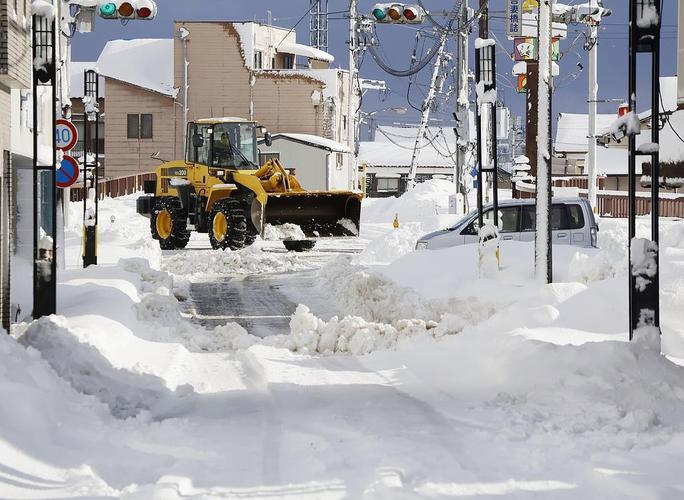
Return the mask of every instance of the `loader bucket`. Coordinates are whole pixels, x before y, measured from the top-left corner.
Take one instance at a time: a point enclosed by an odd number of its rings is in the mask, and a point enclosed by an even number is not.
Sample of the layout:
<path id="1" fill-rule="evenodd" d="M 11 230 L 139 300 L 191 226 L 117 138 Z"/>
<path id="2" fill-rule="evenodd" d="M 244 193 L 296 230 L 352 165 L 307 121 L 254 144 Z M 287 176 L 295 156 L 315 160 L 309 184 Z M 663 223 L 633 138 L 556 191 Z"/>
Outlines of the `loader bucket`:
<path id="1" fill-rule="evenodd" d="M 263 206 L 257 199 L 253 201 L 251 213 L 252 220 L 259 233 L 263 236 L 266 225 L 278 226 L 285 224 L 294 224 L 300 227 L 307 238 L 358 237 L 361 205 L 361 195 L 351 192 L 291 192 L 269 194 L 266 202 Z"/>

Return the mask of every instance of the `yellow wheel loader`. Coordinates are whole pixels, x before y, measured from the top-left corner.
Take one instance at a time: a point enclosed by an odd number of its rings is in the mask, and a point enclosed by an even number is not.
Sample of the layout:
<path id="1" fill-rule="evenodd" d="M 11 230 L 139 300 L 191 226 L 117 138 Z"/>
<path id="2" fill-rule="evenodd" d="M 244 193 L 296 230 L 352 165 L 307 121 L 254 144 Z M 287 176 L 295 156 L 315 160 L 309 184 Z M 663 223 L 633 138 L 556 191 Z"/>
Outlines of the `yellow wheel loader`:
<path id="1" fill-rule="evenodd" d="M 312 249 L 319 238 L 349 237 L 358 236 L 361 204 L 361 194 L 350 191 L 307 191 L 301 186 L 293 172 L 284 167 L 277 159 L 271 159 L 262 166 L 258 166 L 257 135 L 258 124 L 238 118 L 215 118 L 198 120 L 188 124 L 185 160 L 167 161 L 156 169 L 156 180 L 144 183 L 145 194 L 137 199 L 137 212 L 150 218 L 152 237 L 158 240 L 162 249 L 183 249 L 187 244 L 192 230 L 208 234 L 212 248 L 237 250 L 252 244 L 259 234 L 266 239 L 281 239 L 288 250 L 303 251 Z M 270 135 L 265 133 L 265 143 L 270 146 Z"/>

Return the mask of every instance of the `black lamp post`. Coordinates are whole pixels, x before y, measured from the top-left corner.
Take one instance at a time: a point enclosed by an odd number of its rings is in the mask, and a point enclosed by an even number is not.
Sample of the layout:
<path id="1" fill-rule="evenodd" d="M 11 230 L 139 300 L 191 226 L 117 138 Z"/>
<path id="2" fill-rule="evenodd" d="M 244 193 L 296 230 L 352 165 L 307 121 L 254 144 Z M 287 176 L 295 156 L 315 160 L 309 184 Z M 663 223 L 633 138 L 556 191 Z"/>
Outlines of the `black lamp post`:
<path id="1" fill-rule="evenodd" d="M 83 223 L 84 227 L 83 264 L 84 268 L 97 263 L 97 233 L 99 190 L 99 74 L 93 70 L 85 70 L 84 75 L 84 96 L 87 103 L 84 112 L 84 149 L 83 198 Z M 90 133 L 90 121 L 94 121 L 95 137 L 93 150 L 94 162 L 92 166 L 91 186 L 94 190 L 93 214 L 87 211 L 89 189 L 87 184 L 88 156 Z"/>
<path id="2" fill-rule="evenodd" d="M 659 328 L 660 319 L 659 288 L 659 155 L 658 148 L 648 148 L 642 152 L 636 149 L 636 135 L 641 131 L 633 131 L 628 124 L 625 128 L 629 143 L 628 182 L 629 216 L 628 224 L 629 242 L 629 294 L 630 340 L 634 337 L 635 330 L 647 326 Z M 629 76 L 628 88 L 629 102 L 629 110 L 634 122 L 638 123 L 636 116 L 637 102 L 636 103 L 637 53 L 651 54 L 652 67 L 651 72 L 652 89 L 651 96 L 651 143 L 658 144 L 659 140 L 660 104 L 660 23 L 661 13 L 659 0 L 630 0 Z M 651 242 L 638 241 L 636 235 L 636 159 L 638 155 L 651 157 Z M 655 272 L 635 263 L 641 255 L 635 255 L 637 247 L 641 252 L 650 254 L 656 265 Z"/>
<path id="3" fill-rule="evenodd" d="M 477 92 L 476 120 L 477 126 L 477 159 L 478 165 L 477 176 L 478 188 L 477 193 L 478 223 L 481 229 L 483 225 L 483 173 L 491 172 L 493 187 L 493 224 L 498 227 L 498 200 L 497 145 L 496 102 L 486 102 L 488 92 L 492 91 L 496 92 L 496 76 L 495 45 L 483 36 L 479 42 L 480 46 L 476 48 L 476 82 L 478 87 Z M 485 131 L 483 127 L 482 119 L 485 114 L 485 110 L 489 117 L 489 128 Z M 481 35 L 488 36 L 488 32 L 484 34 L 481 26 Z"/>
<path id="4" fill-rule="evenodd" d="M 34 204 L 33 223 L 33 317 L 37 318 L 56 313 L 56 267 L 57 213 L 56 166 L 57 160 L 55 144 L 56 134 L 56 111 L 57 105 L 55 85 L 55 21 L 44 16 L 34 15 L 32 29 L 33 81 L 32 89 L 33 96 L 33 200 Z M 40 161 L 38 136 L 39 124 L 39 104 L 43 89 L 48 89 L 50 97 L 48 101 L 51 111 L 51 123 L 49 128 L 50 164 Z"/>

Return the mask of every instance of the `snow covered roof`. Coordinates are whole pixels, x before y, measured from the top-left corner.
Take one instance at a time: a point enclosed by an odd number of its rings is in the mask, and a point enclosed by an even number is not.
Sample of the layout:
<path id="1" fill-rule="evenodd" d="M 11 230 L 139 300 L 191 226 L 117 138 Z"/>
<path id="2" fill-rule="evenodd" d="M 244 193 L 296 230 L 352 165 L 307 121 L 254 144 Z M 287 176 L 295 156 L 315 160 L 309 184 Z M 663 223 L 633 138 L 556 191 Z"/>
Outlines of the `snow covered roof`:
<path id="1" fill-rule="evenodd" d="M 572 153 L 587 153 L 588 121 L 588 114 L 560 113 L 558 120 L 554 145 L 555 152 Z M 598 114 L 596 124 L 598 132 L 607 129 L 614 122 L 617 117 L 617 113 L 613 114 Z"/>
<path id="2" fill-rule="evenodd" d="M 297 43 L 292 43 L 282 42 L 277 48 L 277 52 L 282 52 L 289 53 L 318 60 L 325 61 L 331 63 L 334 61 L 334 56 L 322 50 L 309 46 Z"/>
<path id="3" fill-rule="evenodd" d="M 325 138 L 309 134 L 293 133 L 278 133 L 273 135 L 272 139 L 275 140 L 280 139 L 291 140 L 296 142 L 305 143 L 312 146 L 334 152 L 346 153 L 350 153 L 351 149 L 347 145 Z"/>
<path id="4" fill-rule="evenodd" d="M 84 72 L 91 69 L 98 70 L 96 62 L 78 62 L 72 61 L 69 66 L 70 76 L 70 83 L 69 98 L 82 98 L 84 95 Z M 99 93 L 102 98 L 105 94 L 105 81 L 104 77 L 100 76 L 99 81 Z"/>
<path id="5" fill-rule="evenodd" d="M 660 108 L 660 112 L 671 112 L 677 110 L 677 76 L 672 76 L 668 77 L 660 77 L 660 93 L 661 97 Z M 651 109 L 646 110 L 638 114 L 640 120 L 648 119 L 651 115 Z"/>
<path id="6" fill-rule="evenodd" d="M 597 175 L 618 176 L 623 176 L 628 174 L 628 149 L 621 147 L 614 147 L 610 148 L 602 147 L 598 147 L 596 160 L 597 170 Z M 642 163 L 649 161 L 647 157 L 637 157 L 636 166 L 636 174 L 642 174 Z M 585 166 L 586 164 L 586 156 L 585 158 Z M 586 166 L 585 171 L 586 174 Z"/>
<path id="7" fill-rule="evenodd" d="M 405 127 L 381 126 L 376 129 L 376 140 L 372 142 L 361 142 L 359 150 L 359 162 L 377 166 L 410 166 L 418 127 Z M 418 166 L 429 166 L 454 167 L 456 159 L 456 135 L 451 127 L 428 127 L 423 148 L 420 155 Z"/>
<path id="8" fill-rule="evenodd" d="M 115 40 L 107 42 L 97 62 L 98 69 L 101 75 L 171 97 L 175 98 L 178 92 L 174 87 L 174 41 L 170 39 L 136 39 L 134 40 Z"/>
<path id="9" fill-rule="evenodd" d="M 659 158 L 661 163 L 675 163 L 684 162 L 684 143 L 682 139 L 684 139 L 684 109 L 673 113 L 669 118 L 669 123 L 666 123 L 659 133 Z M 650 134 L 650 130 L 642 130 L 641 134 L 636 136 L 636 142 L 637 146 L 651 141 Z"/>

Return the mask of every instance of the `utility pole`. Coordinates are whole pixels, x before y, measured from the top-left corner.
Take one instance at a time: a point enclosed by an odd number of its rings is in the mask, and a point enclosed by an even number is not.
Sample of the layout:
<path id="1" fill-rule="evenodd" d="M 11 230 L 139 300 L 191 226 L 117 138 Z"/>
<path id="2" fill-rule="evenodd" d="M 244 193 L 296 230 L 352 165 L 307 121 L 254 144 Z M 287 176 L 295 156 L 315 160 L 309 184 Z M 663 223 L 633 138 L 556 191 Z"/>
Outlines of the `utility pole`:
<path id="1" fill-rule="evenodd" d="M 588 146 L 587 165 L 588 187 L 588 197 L 591 208 L 596 214 L 597 210 L 597 173 L 596 169 L 597 139 L 596 121 L 598 92 L 597 71 L 597 40 L 598 32 L 597 23 L 591 22 L 589 25 L 590 36 L 588 41 L 589 47 L 589 88 L 588 103 L 589 107 L 588 122 Z M 590 10 L 598 6 L 598 0 L 590 0 L 589 4 Z"/>
<path id="2" fill-rule="evenodd" d="M 537 120 L 538 124 L 537 137 L 538 142 L 536 188 L 536 228 L 535 251 L 535 270 L 537 281 L 551 283 L 553 279 L 552 270 L 552 240 L 551 219 L 552 199 L 551 176 L 552 172 L 551 151 L 551 109 L 553 77 L 551 52 L 552 48 L 552 12 L 554 0 L 544 0 L 539 3 L 538 30 L 539 39 L 538 72 L 538 83 L 539 87 Z"/>
<path id="3" fill-rule="evenodd" d="M 407 181 L 407 190 L 412 189 L 415 185 L 415 179 L 418 163 L 423 145 L 423 140 L 429 119 L 431 109 L 439 84 L 440 71 L 443 61 L 447 37 L 447 32 L 445 29 L 440 36 L 440 47 L 436 56 L 433 71 L 430 88 L 423 104 L 421 120 L 418 131 L 415 143 Z"/>
<path id="4" fill-rule="evenodd" d="M 357 80 L 356 55 L 358 48 L 357 19 L 357 8 L 358 0 L 350 0 L 349 5 L 350 24 L 349 31 L 349 74 L 347 120 L 347 129 L 348 143 L 351 150 L 350 160 L 352 171 L 352 190 L 358 189 L 357 147 L 356 120 L 357 109 L 356 108 L 357 86 Z"/>
<path id="5" fill-rule="evenodd" d="M 455 188 L 457 197 L 463 195 L 463 203 L 462 212 L 466 213 L 466 203 L 463 182 L 466 170 L 466 158 L 469 140 L 469 108 L 468 91 L 469 87 L 468 70 L 468 40 L 470 30 L 468 26 L 468 0 L 462 0 L 459 24 L 457 48 L 458 60 L 457 84 L 458 88 L 457 107 L 455 116 L 457 123 L 456 166 L 454 178 Z"/>

